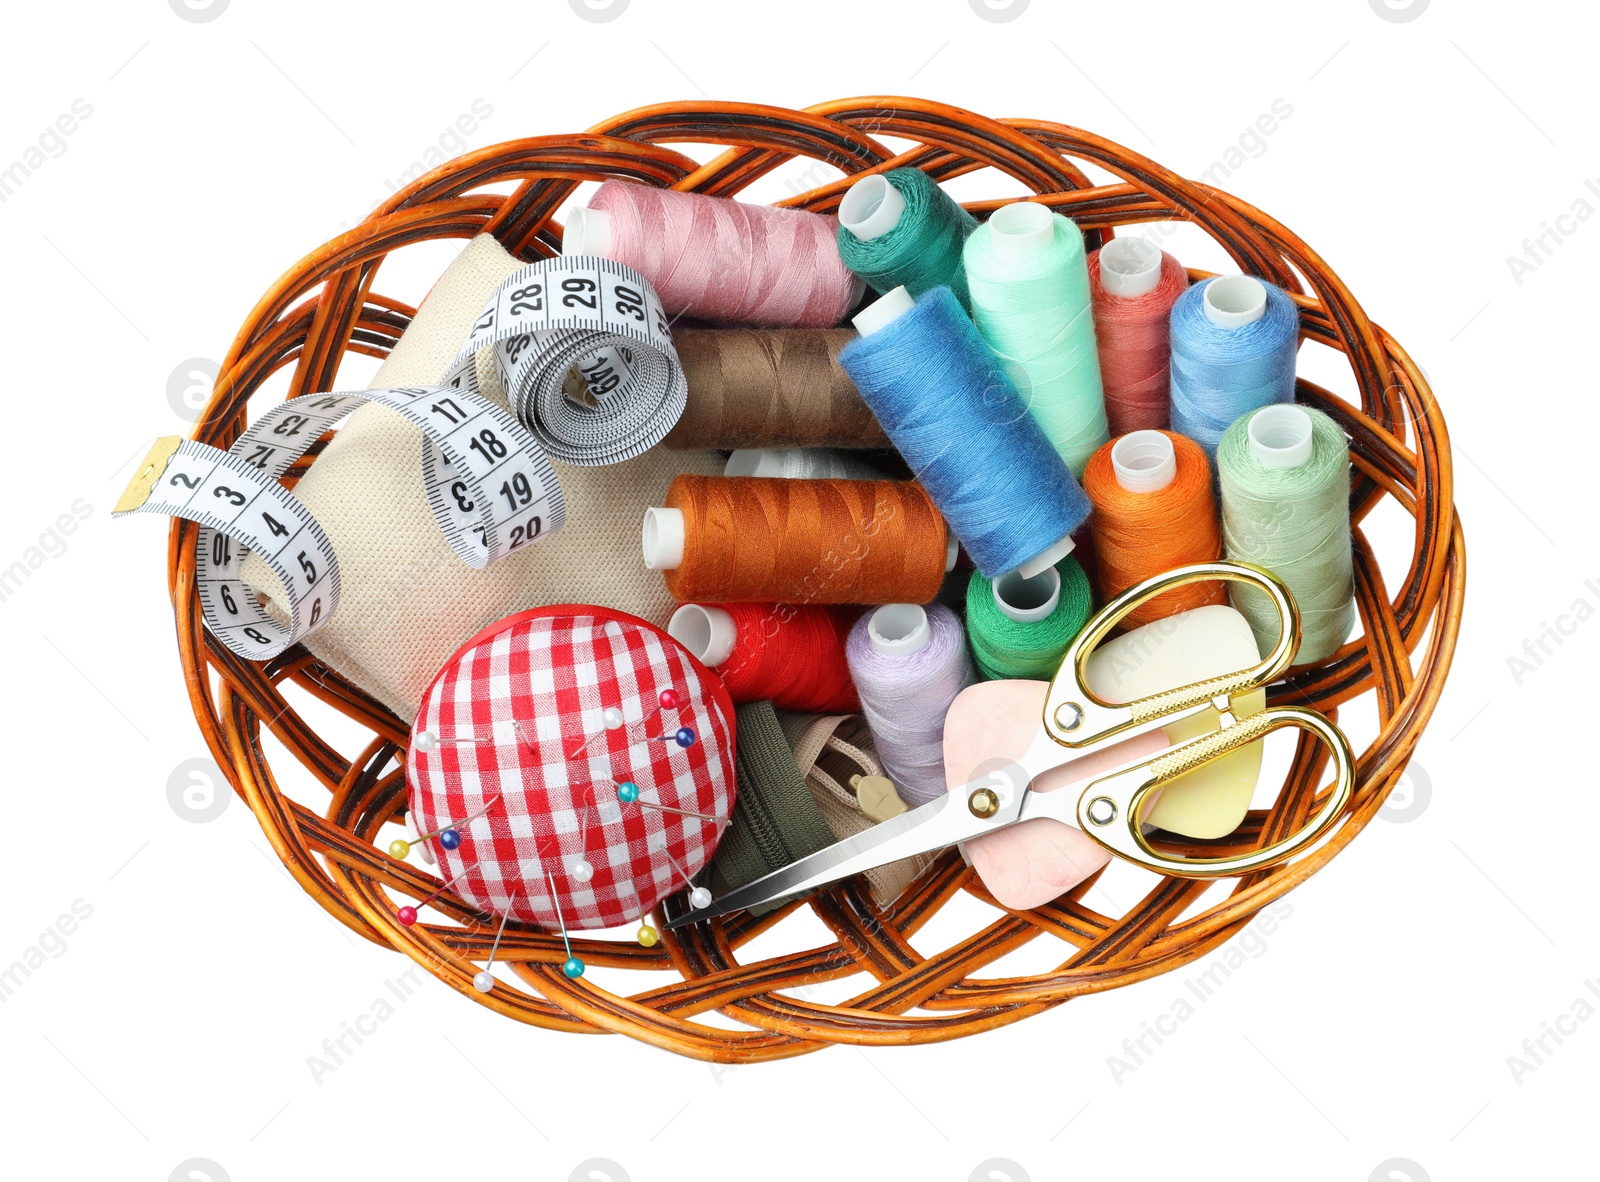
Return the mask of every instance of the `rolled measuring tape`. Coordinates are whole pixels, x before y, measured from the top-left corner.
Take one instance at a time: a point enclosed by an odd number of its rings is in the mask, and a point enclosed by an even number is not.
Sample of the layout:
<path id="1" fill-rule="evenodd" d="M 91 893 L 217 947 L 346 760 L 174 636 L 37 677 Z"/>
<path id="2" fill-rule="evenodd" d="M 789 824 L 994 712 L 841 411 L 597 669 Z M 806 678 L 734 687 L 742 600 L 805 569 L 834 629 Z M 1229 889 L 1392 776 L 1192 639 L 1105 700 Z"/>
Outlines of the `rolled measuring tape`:
<path id="1" fill-rule="evenodd" d="M 606 465 L 632 458 L 658 443 L 675 426 L 687 403 L 687 384 L 659 298 L 647 280 L 627 266 L 595 255 L 549 258 L 524 267 L 501 284 L 474 325 L 444 383 L 477 392 L 478 382 L 473 358 L 479 349 L 494 346 L 511 408 L 554 458 L 578 466 Z M 583 382 L 568 381 L 575 370 Z"/>
<path id="2" fill-rule="evenodd" d="M 179 517 L 199 523 L 196 551 L 198 593 L 206 626 L 231 651 L 251 661 L 270 659 L 301 640 L 334 614 L 340 590 L 338 560 L 331 542 L 310 512 L 279 480 L 328 428 L 360 405 L 374 401 L 399 413 L 422 432 L 422 466 L 427 500 L 442 533 L 460 560 L 480 570 L 565 524 L 565 504 L 551 463 L 527 430 L 507 412 L 479 393 L 450 386 L 307 395 L 275 406 L 252 424 L 227 451 L 172 435 L 157 441 L 112 511 L 113 518 L 139 512 Z M 287 625 L 267 613 L 241 575 L 245 553 L 255 553 L 273 570 L 286 596 Z"/>

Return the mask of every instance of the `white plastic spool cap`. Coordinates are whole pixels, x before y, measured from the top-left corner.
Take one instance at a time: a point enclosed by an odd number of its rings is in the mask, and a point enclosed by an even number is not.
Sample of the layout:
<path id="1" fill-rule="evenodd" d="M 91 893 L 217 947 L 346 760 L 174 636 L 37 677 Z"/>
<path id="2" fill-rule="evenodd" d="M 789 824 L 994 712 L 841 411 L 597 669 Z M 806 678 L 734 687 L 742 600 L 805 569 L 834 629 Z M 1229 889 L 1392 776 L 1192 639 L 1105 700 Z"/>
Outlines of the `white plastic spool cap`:
<path id="1" fill-rule="evenodd" d="M 864 178 L 851 186 L 842 198 L 838 211 L 839 223 L 861 241 L 871 241 L 891 231 L 898 225 L 905 207 L 905 201 L 901 192 L 880 173 Z"/>
<path id="2" fill-rule="evenodd" d="M 1103 291 L 1120 298 L 1131 299 L 1151 292 L 1160 282 L 1163 259 L 1160 248 L 1144 237 L 1119 237 L 1111 240 L 1098 252 L 1101 284 Z"/>
<path id="3" fill-rule="evenodd" d="M 730 613 L 718 607 L 695 604 L 684 604 L 675 611 L 669 621 L 667 632 L 705 665 L 715 667 L 724 663 L 731 655 L 737 640 L 737 627 Z"/>
<path id="4" fill-rule="evenodd" d="M 670 570 L 679 567 L 683 559 L 686 533 L 683 512 L 676 509 L 661 507 L 650 507 L 645 510 L 642 526 L 642 549 L 646 568 L 653 570 Z"/>
<path id="5" fill-rule="evenodd" d="M 947 527 L 947 549 L 945 570 L 947 573 L 954 570 L 959 556 L 959 541 L 955 534 Z"/>
<path id="6" fill-rule="evenodd" d="M 991 216 L 988 223 L 996 253 L 1006 258 L 1016 259 L 1034 256 L 1048 249 L 1055 239 L 1054 214 L 1047 206 L 1034 202 L 1024 201 L 1001 207 Z"/>
<path id="7" fill-rule="evenodd" d="M 1298 468 L 1311 460 L 1314 447 L 1314 427 L 1310 416 L 1300 406 L 1279 404 L 1259 409 L 1249 420 L 1247 434 L 1250 450 L 1259 463 L 1268 468 Z"/>
<path id="8" fill-rule="evenodd" d="M 870 617 L 868 623 L 868 638 L 876 651 L 889 656 L 906 656 L 922 651 L 931 640 L 931 630 L 924 607 L 912 604 L 891 604 L 877 608 Z"/>
<path id="9" fill-rule="evenodd" d="M 583 207 L 577 207 L 570 211 L 564 227 L 562 242 L 562 254 L 566 257 L 582 255 L 605 257 L 612 246 L 612 239 L 609 213 L 603 210 Z"/>
<path id="10" fill-rule="evenodd" d="M 869 305 L 854 317 L 852 322 L 862 337 L 869 336 L 896 320 L 914 307 L 915 301 L 903 285 L 891 290 Z"/>
<path id="11" fill-rule="evenodd" d="M 1060 572 L 1052 566 L 1037 577 L 1026 578 L 1016 571 L 1008 573 L 991 582 L 991 591 L 997 607 L 1006 616 L 1017 623 L 1035 623 L 1048 618 L 1058 605 L 1061 585 Z"/>
<path id="12" fill-rule="evenodd" d="M 1025 578 L 1034 578 L 1050 568 L 1073 551 L 1076 544 L 1069 534 L 1033 558 L 1019 565 L 1015 570 Z"/>
<path id="13" fill-rule="evenodd" d="M 1121 437 L 1112 447 L 1111 457 L 1115 479 L 1124 490 L 1136 494 L 1156 492 L 1169 486 L 1175 477 L 1177 468 L 1174 445 L 1169 437 L 1157 430 L 1149 429 L 1131 432 Z"/>
<path id="14" fill-rule="evenodd" d="M 1267 297 L 1266 287 L 1258 280 L 1248 276 L 1231 276 L 1213 280 L 1205 286 L 1202 296 L 1202 304 L 1205 315 L 1213 323 L 1225 328 L 1239 328 L 1255 322 L 1265 316 Z"/>

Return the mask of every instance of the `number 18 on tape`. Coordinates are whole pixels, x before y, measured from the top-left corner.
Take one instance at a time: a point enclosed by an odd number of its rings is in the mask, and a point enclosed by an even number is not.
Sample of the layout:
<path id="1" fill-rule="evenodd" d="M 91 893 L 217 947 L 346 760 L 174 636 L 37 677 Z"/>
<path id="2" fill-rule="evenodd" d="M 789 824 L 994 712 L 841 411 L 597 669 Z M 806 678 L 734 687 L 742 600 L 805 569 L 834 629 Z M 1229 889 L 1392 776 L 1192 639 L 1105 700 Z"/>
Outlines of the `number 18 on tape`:
<path id="1" fill-rule="evenodd" d="M 225 647 L 248 660 L 266 660 L 283 652 L 333 616 L 340 592 L 339 564 L 332 543 L 308 509 L 278 480 L 330 426 L 364 402 L 377 402 L 402 415 L 422 432 L 422 472 L 429 504 L 444 537 L 462 562 L 479 569 L 558 529 L 565 523 L 565 504 L 552 466 L 533 436 L 505 410 L 472 391 L 449 388 L 404 388 L 306 396 L 278 405 L 256 420 L 227 451 L 176 436 L 158 439 L 113 510 L 113 517 L 138 512 L 180 517 L 200 524 L 196 545 L 196 584 L 206 626 Z M 273 571 L 283 591 L 287 625 L 266 610 L 241 575 L 245 553 L 254 553 Z"/>

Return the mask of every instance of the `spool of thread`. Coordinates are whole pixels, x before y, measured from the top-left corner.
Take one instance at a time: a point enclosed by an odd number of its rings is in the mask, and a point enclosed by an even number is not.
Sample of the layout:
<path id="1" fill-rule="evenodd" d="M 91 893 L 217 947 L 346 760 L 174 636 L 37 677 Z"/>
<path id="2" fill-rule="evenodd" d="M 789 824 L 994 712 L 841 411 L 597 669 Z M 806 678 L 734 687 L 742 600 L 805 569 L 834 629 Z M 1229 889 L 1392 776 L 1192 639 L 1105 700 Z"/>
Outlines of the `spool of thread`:
<path id="1" fill-rule="evenodd" d="M 825 327 L 839 324 L 862 293 L 862 285 L 838 257 L 835 219 L 802 210 L 761 205 L 619 181 L 606 181 L 591 197 L 587 208 L 570 211 L 562 243 L 564 255 L 598 255 L 624 263 L 646 277 L 656 289 L 666 313 L 744 324 Z"/>
<path id="2" fill-rule="evenodd" d="M 949 286 L 964 307 L 968 306 L 968 288 L 963 266 L 962 247 L 979 223 L 920 168 L 904 168 L 862 178 L 847 190 L 839 206 L 838 250 L 842 261 L 880 295 L 902 285 L 915 297 L 938 286 Z"/>
<path id="3" fill-rule="evenodd" d="M 1293 401 L 1299 326 L 1297 309 L 1287 292 L 1249 276 L 1216 277 L 1190 287 L 1174 304 L 1171 315 L 1171 346 L 1170 427 L 1198 442 L 1213 460 L 1222 434 L 1237 418 L 1260 406 Z"/>
<path id="4" fill-rule="evenodd" d="M 928 494 L 915 482 L 706 477 L 685 474 L 672 481 L 664 507 L 648 508 L 643 519 L 643 548 L 646 567 L 664 571 L 668 591 L 681 602 L 824 604 L 878 604 L 932 599 L 955 558 L 954 541 Z"/>
<path id="5" fill-rule="evenodd" d="M 1094 318 L 1082 236 L 1073 222 L 1032 201 L 1003 206 L 968 239 L 964 250 L 973 321 L 1055 449 L 1075 475 L 1080 476 L 1090 455 L 1109 438 L 1096 342 Z"/>
<path id="6" fill-rule="evenodd" d="M 1174 304 L 1188 288 L 1188 273 L 1179 261 L 1142 237 L 1119 237 L 1088 256 L 1087 269 L 1092 298 L 1108 427 L 1113 437 L 1142 429 L 1160 429 L 1169 426 L 1170 388 L 1170 316 Z"/>
<path id="7" fill-rule="evenodd" d="M 904 288 L 896 288 L 854 318 L 862 337 L 840 353 L 841 362 L 901 454 L 945 516 L 979 569 L 991 578 L 1018 568 L 1031 578 L 1072 551 L 1072 532 L 1088 518 L 1090 503 L 949 289 L 939 286 L 914 302 Z"/>
<path id="8" fill-rule="evenodd" d="M 1142 580 L 1190 562 L 1213 561 L 1221 557 L 1222 547 L 1209 465 L 1198 443 L 1172 432 L 1148 430 L 1125 435 L 1096 451 L 1085 472 L 1084 487 L 1094 506 L 1092 526 L 1095 536 L 1100 597 L 1107 601 Z M 1203 605 L 1226 603 L 1226 590 L 1220 581 L 1208 581 L 1166 591 L 1126 616 L 1125 625 L 1132 628 Z"/>
<path id="9" fill-rule="evenodd" d="M 806 713 L 854 713 L 860 706 L 845 656 L 845 641 L 859 612 L 853 608 L 764 604 L 731 603 L 722 605 L 685 604 L 674 612 L 666 631 L 719 675 L 735 704 L 769 700 L 778 708 Z"/>
<path id="10" fill-rule="evenodd" d="M 1342 429 L 1326 414 L 1303 406 L 1271 406 L 1238 420 L 1224 435 L 1218 453 L 1225 550 L 1229 557 L 1263 566 L 1277 574 L 1293 591 L 1301 616 L 1302 638 L 1296 662 L 1305 665 L 1331 656 L 1347 639 L 1355 623 L 1349 502 L 1350 480 L 1348 445 Z M 1278 640 L 1277 615 L 1264 595 L 1244 587 L 1239 595 L 1230 590 L 1234 605 L 1249 620 L 1262 652 L 1267 652 Z"/>
<path id="11" fill-rule="evenodd" d="M 691 450 L 776 447 L 884 448 L 889 440 L 836 358 L 857 335 L 851 328 L 834 329 L 686 329 L 673 334 L 689 391 L 685 410 L 662 444 L 668 448 Z"/>
<path id="12" fill-rule="evenodd" d="M 1088 577 L 1074 556 L 1070 556 L 1031 580 L 1013 572 L 992 581 L 975 570 L 967 586 L 966 628 L 977 667 L 985 679 L 1027 678 L 1047 680 L 1054 676 L 1065 650 L 1087 621 L 1093 605 Z"/>
<path id="13" fill-rule="evenodd" d="M 959 620 L 951 610 L 938 603 L 923 607 L 899 602 L 868 613 L 855 623 L 847 643 L 848 662 L 880 760 L 903 800 L 914 808 L 947 792 L 943 756 L 944 718 L 955 696 L 977 679 Z"/>
<path id="14" fill-rule="evenodd" d="M 729 455 L 723 474 L 732 477 L 765 477 L 787 479 L 852 479 L 873 480 L 885 478 L 882 472 L 844 452 L 829 448 L 737 449 Z"/>

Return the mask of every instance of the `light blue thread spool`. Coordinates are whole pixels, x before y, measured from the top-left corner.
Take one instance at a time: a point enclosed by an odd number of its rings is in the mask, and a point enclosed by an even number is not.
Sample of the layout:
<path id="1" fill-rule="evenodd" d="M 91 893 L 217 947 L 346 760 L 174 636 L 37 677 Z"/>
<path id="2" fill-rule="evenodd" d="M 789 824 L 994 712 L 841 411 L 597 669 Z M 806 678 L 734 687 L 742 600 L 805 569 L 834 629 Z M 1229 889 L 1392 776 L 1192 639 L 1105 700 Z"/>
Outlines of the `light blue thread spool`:
<path id="1" fill-rule="evenodd" d="M 1171 428 L 1199 442 L 1213 462 L 1222 433 L 1239 417 L 1264 405 L 1293 402 L 1299 326 L 1297 308 L 1283 290 L 1248 276 L 1217 277 L 1190 287 L 1174 306 L 1171 316 Z"/>

